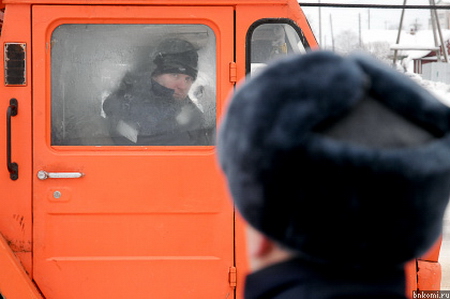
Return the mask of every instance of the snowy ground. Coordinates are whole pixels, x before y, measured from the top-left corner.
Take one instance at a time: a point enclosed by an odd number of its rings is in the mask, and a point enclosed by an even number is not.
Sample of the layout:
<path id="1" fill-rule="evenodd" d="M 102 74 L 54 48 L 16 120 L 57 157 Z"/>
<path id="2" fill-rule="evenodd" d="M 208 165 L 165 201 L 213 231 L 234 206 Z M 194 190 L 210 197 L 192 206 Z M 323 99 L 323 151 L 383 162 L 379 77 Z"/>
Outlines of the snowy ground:
<path id="1" fill-rule="evenodd" d="M 417 82 L 422 86 L 429 90 L 440 100 L 444 103 L 450 106 L 450 85 L 445 83 L 440 82 L 436 82 L 422 79 L 420 75 L 415 74 L 411 73 L 406 74 Z"/>

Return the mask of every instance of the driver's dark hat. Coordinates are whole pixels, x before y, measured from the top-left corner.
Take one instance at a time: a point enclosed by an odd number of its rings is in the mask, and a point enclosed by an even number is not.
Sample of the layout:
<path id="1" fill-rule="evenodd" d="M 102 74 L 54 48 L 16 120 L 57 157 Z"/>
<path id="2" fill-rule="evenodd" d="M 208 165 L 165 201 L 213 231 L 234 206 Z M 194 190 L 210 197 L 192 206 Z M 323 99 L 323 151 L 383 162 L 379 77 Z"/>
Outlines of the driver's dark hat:
<path id="1" fill-rule="evenodd" d="M 185 40 L 177 38 L 169 38 L 160 43 L 153 58 L 153 62 L 157 66 L 152 75 L 156 75 L 168 73 L 177 73 L 189 75 L 196 79 L 198 72 L 198 55 L 197 50 L 193 45 L 193 44 Z"/>
<path id="2" fill-rule="evenodd" d="M 307 54 L 288 57 L 271 65 L 239 86 L 233 97 L 220 127 L 218 138 L 218 152 L 220 164 L 227 178 L 229 189 L 239 211 L 250 224 L 270 238 L 312 260 L 356 267 L 382 267 L 386 265 L 399 265 L 424 253 L 438 238 L 441 233 L 443 217 L 450 193 L 450 109 L 411 79 L 381 62 L 363 54 L 355 54 L 345 57 L 326 51 L 313 51 Z"/>

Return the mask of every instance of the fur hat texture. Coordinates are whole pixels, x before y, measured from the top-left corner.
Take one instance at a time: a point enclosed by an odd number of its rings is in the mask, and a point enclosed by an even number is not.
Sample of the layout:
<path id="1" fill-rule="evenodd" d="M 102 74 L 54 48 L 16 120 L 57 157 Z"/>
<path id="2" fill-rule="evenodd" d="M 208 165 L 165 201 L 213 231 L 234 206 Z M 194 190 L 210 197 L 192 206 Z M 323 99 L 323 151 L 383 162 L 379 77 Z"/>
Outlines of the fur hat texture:
<path id="1" fill-rule="evenodd" d="M 220 164 L 226 176 L 231 194 L 240 213 L 254 227 L 275 241 L 312 260 L 330 263 L 341 263 L 355 267 L 399 265 L 424 253 L 440 236 L 444 213 L 450 194 L 450 109 L 409 78 L 377 60 L 364 54 L 354 54 L 344 57 L 328 51 L 313 51 L 306 54 L 281 59 L 238 86 L 221 124 L 218 139 L 218 155 Z"/>

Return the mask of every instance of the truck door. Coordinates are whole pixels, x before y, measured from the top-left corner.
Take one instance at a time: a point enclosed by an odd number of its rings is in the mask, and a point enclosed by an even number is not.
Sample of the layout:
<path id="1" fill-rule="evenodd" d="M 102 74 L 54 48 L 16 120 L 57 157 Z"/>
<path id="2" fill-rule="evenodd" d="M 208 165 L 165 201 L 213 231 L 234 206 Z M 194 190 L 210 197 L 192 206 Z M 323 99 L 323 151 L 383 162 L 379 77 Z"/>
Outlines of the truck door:
<path id="1" fill-rule="evenodd" d="M 34 169 L 33 192 L 33 277 L 46 298 L 233 298 L 233 290 L 228 281 L 229 272 L 233 265 L 233 209 L 229 201 L 215 161 L 214 137 L 217 120 L 225 98 L 232 87 L 229 77 L 229 66 L 233 59 L 233 11 L 231 7 L 68 6 L 35 5 L 32 12 L 33 50 L 33 165 Z M 193 108 L 202 115 L 203 140 L 191 142 L 181 138 L 174 142 L 166 138 L 138 142 L 137 136 L 145 125 L 134 116 L 127 120 L 112 122 L 104 103 L 124 86 L 142 86 L 142 90 L 129 89 L 120 95 L 124 101 L 117 104 L 126 107 L 136 99 L 147 103 L 136 110 L 154 116 L 146 85 L 152 77 L 159 46 L 167 38 L 183 39 L 193 44 L 198 54 L 198 73 L 189 92 Z M 159 106 L 158 114 L 165 115 Z"/>

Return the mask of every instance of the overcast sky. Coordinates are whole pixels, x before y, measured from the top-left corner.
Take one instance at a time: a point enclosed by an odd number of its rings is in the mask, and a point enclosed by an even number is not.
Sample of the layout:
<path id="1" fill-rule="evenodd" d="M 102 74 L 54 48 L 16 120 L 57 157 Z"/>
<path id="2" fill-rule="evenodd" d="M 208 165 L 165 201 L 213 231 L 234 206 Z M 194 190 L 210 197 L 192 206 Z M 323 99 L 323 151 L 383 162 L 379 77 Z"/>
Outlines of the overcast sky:
<path id="1" fill-rule="evenodd" d="M 329 43 L 331 40 L 331 32 L 335 38 L 341 32 L 345 30 L 351 30 L 357 32 L 360 30 L 391 29 L 398 28 L 402 11 L 401 9 L 362 8 L 346 8 L 324 7 L 320 8 L 316 7 L 304 7 L 303 9 L 318 39 L 320 34 L 324 43 Z M 403 28 L 408 29 L 415 23 L 419 24 L 421 29 L 429 29 L 430 10 L 421 9 L 411 9 L 405 11 L 403 24 Z M 374 4 L 403 5 L 404 0 L 299 0 L 298 3 L 328 3 L 351 4 Z M 430 0 L 407 0 L 406 5 L 429 5 Z M 321 18 L 321 26 L 319 26 L 319 10 Z M 439 0 L 434 0 L 437 4 Z"/>

